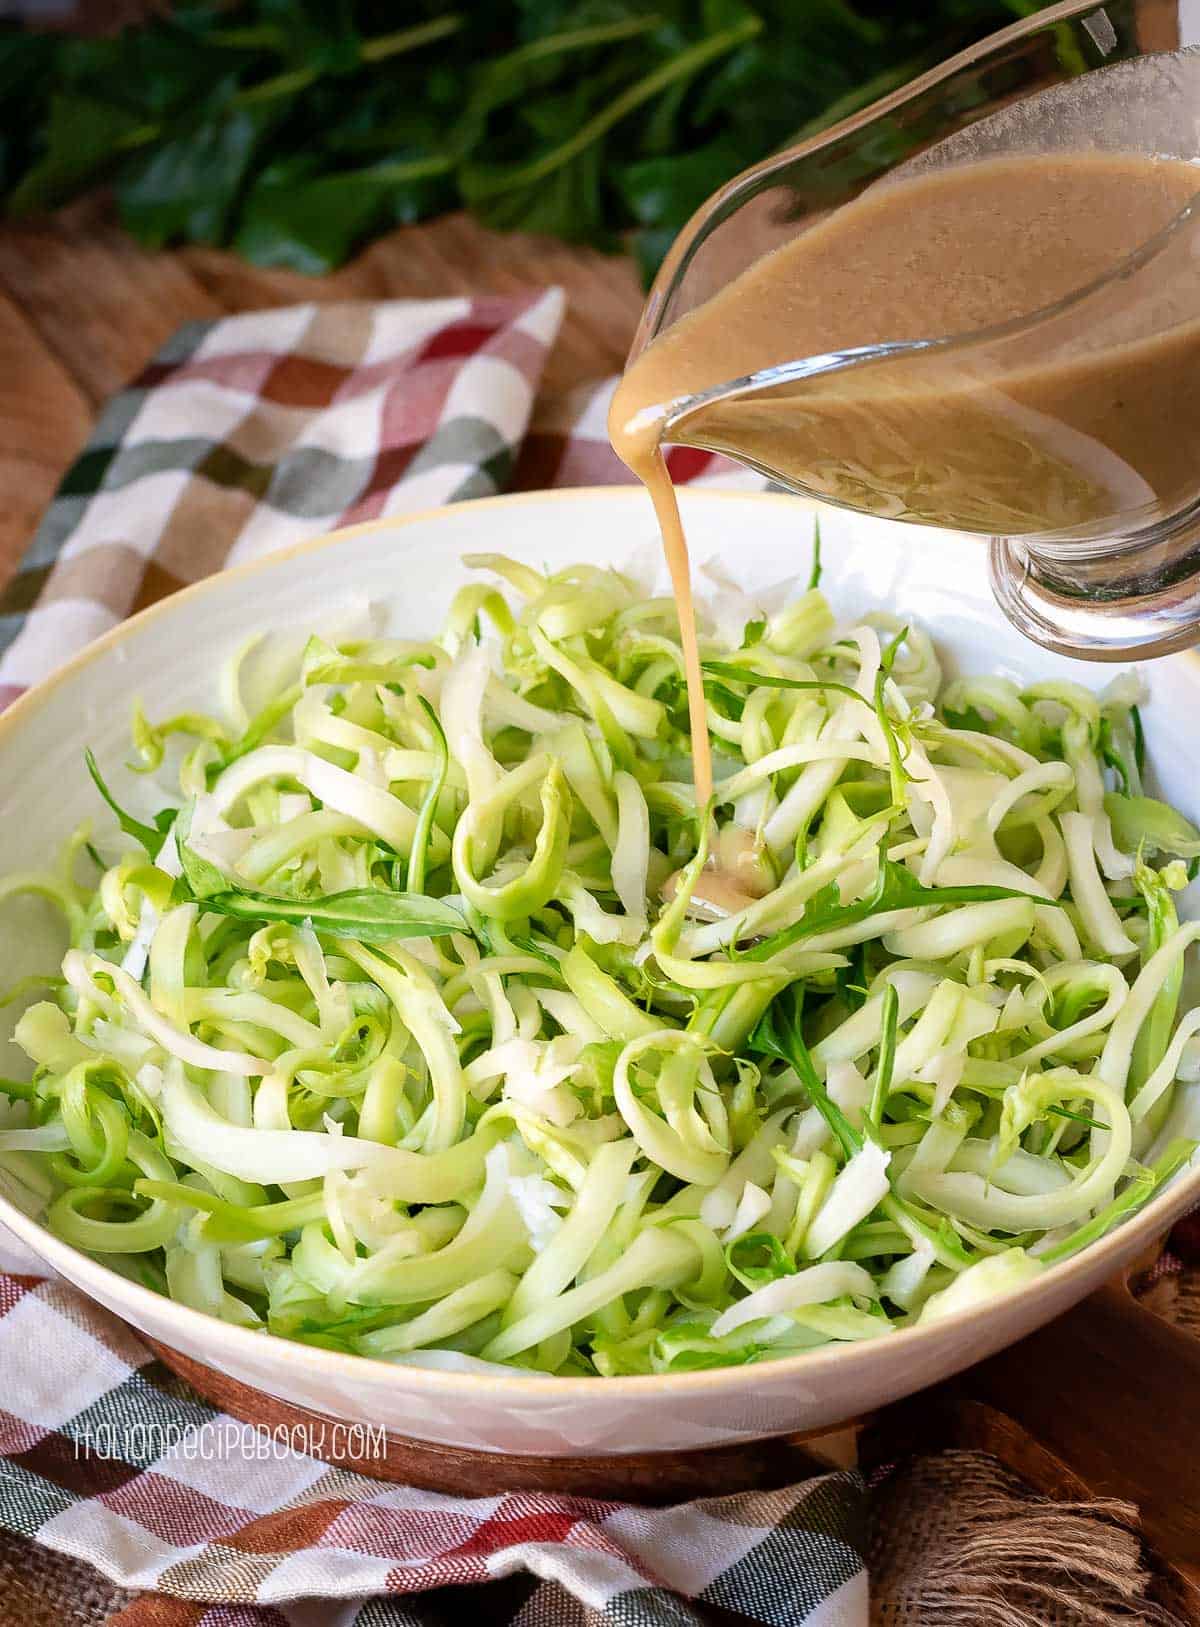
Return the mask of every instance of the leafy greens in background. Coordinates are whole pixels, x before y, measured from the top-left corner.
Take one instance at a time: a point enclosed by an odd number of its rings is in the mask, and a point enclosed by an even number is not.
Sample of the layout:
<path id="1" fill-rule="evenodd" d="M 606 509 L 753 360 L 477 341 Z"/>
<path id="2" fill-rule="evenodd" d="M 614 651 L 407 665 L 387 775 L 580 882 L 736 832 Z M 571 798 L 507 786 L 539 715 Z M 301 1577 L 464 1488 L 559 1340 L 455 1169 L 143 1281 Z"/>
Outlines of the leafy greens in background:
<path id="1" fill-rule="evenodd" d="M 337 265 L 372 234 L 464 205 L 486 223 L 612 247 L 628 229 L 648 275 L 696 206 L 740 168 L 887 92 L 970 40 L 1036 8 L 1030 0 L 820 0 L 466 0 L 456 7 L 423 0 L 247 0 L 231 4 L 182 4 L 110 39 L 76 39 L 0 26 L 0 185 L 11 215 L 44 211 L 97 184 L 112 184 L 124 226 L 151 248 L 178 241 L 230 245 L 253 261 L 319 274 Z"/>

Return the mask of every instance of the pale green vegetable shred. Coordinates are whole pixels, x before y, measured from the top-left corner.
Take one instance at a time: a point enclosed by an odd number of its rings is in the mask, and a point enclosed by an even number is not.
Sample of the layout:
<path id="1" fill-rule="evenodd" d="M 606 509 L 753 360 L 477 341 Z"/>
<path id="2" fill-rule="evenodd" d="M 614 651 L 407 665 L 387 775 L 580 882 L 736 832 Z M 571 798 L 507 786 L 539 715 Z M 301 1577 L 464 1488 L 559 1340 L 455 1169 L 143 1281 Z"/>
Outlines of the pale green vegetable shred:
<path id="1" fill-rule="evenodd" d="M 33 891 L 61 908 L 71 945 L 16 1029 L 33 1079 L 2 1082 L 12 1102 L 0 1154 L 12 1174 L 47 1197 L 56 1234 L 187 1305 L 252 1329 L 393 1362 L 604 1377 L 747 1363 L 894 1333 L 1012 1290 L 1100 1237 L 1154 1194 L 1196 1150 L 1161 1133 L 1180 1078 L 1196 1078 L 1200 1010 L 1182 1010 L 1186 951 L 1200 932 L 1175 913 L 1200 836 L 1182 815 L 1146 794 L 1137 680 L 1124 676 L 1098 694 L 1066 681 L 1021 687 L 994 676 L 944 682 L 930 638 L 881 614 L 841 630 L 816 584 L 770 612 L 724 584 L 701 627 L 718 794 L 708 814 L 694 806 L 676 611 L 622 574 L 585 565 L 551 574 L 488 555 L 432 642 L 311 639 L 301 655 L 280 654 L 255 705 L 243 657 L 224 681 L 225 716 L 134 717 L 141 793 L 108 791 L 112 765 L 88 763 L 123 835 L 76 836 L 57 869 L 9 878 L 0 898 Z"/>

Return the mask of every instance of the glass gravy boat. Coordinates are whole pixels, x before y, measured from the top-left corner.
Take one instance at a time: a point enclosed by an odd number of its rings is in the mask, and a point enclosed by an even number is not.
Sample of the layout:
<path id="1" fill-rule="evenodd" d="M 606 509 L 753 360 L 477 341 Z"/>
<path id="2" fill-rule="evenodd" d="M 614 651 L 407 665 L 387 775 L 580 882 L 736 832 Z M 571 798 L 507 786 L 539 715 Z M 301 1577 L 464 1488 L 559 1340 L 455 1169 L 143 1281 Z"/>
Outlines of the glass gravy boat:
<path id="1" fill-rule="evenodd" d="M 1154 236 L 1068 296 L 999 327 L 883 343 L 798 359 L 671 402 L 662 440 L 727 452 L 786 486 L 840 506 L 988 537 L 993 591 L 1009 619 L 1032 640 L 1067 654 L 1108 661 L 1159 655 L 1200 641 L 1200 166 L 1196 195 Z M 1187 50 L 1176 5 L 1125 0 L 1101 6 L 1068 0 L 994 35 L 884 100 L 734 179 L 699 211 L 675 243 L 651 290 L 630 359 L 753 264 L 873 186 L 994 159 L 1049 154 L 1128 153 L 1200 162 L 1200 50 Z M 1098 431 L 1030 411 L 1013 383 L 1036 369 L 1103 367 L 1111 377 L 1114 356 L 1123 368 L 1117 398 L 1133 390 L 1158 423 L 1123 441 L 1119 412 Z M 956 497 L 949 503 L 932 495 L 919 475 L 897 483 L 895 470 L 905 468 L 905 404 L 915 389 L 944 402 Z M 795 456 L 780 457 L 777 436 L 767 457 L 755 443 L 755 407 L 783 393 L 796 413 Z M 1006 501 L 990 501 L 987 474 L 1015 458 L 1027 472 L 1031 502 L 1012 501 L 1024 482 L 1007 474 Z"/>

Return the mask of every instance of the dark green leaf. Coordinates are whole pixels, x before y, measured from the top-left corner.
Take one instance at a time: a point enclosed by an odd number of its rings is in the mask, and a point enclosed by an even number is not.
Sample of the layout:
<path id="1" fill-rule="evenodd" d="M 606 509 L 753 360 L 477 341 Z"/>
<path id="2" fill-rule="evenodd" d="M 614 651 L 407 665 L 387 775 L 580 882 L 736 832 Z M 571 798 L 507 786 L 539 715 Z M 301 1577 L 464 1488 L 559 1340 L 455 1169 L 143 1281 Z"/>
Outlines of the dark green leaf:
<path id="1" fill-rule="evenodd" d="M 778 1058 L 793 1068 L 809 1098 L 825 1120 L 847 1159 L 863 1147 L 863 1137 L 852 1126 L 840 1107 L 832 1100 L 818 1074 L 802 1032 L 804 991 L 801 985 L 793 985 L 776 996 L 750 1035 L 746 1046 L 750 1052 Z"/>
<path id="2" fill-rule="evenodd" d="M 658 24 L 657 16 L 636 13 L 590 22 L 580 14 L 587 8 L 577 8 L 579 26 L 552 29 L 485 64 L 478 75 L 469 110 L 471 118 L 480 122 L 499 109 L 526 102 L 534 94 L 555 83 L 565 73 L 578 82 L 601 47 L 627 43 L 654 30 Z"/>
<path id="3" fill-rule="evenodd" d="M 166 833 L 175 817 L 176 810 L 164 810 L 157 816 L 155 825 L 148 825 L 123 810 L 117 802 L 103 779 L 92 751 L 89 747 L 85 752 L 85 762 L 90 776 L 100 794 L 115 816 L 123 833 L 139 843 L 153 861 L 157 858 L 165 840 Z M 157 821 L 164 821 L 161 827 Z"/>
<path id="4" fill-rule="evenodd" d="M 704 692 L 706 697 L 719 705 L 725 715 L 735 720 L 741 720 L 745 706 L 745 700 L 726 684 L 712 677 L 706 677 L 704 681 Z M 681 704 L 684 699 L 682 693 L 679 698 Z"/>
<path id="5" fill-rule="evenodd" d="M 499 230 L 516 230 L 560 237 L 568 241 L 593 241 L 603 235 L 604 213 L 601 185 L 603 152 L 599 146 L 590 146 L 570 160 L 554 164 L 544 177 L 539 174 L 525 182 L 517 182 L 518 169 L 502 171 L 496 166 L 478 166 L 460 175 L 460 185 L 467 201 L 485 223 Z"/>
<path id="6" fill-rule="evenodd" d="M 40 132 L 47 116 L 59 43 L 52 34 L 7 30 L 0 26 L 0 196 L 7 195 L 38 156 Z"/>
<path id="7" fill-rule="evenodd" d="M 1058 904 L 1053 901 L 1012 889 L 995 886 L 925 887 L 902 865 L 882 858 L 876 885 L 869 896 L 849 905 L 837 903 L 837 889 L 834 883 L 811 899 L 801 920 L 762 940 L 745 952 L 743 958 L 756 961 L 766 960 L 805 939 L 833 929 L 863 921 L 875 914 L 928 905 L 994 901 L 1027 897 L 1039 904 Z"/>
<path id="8" fill-rule="evenodd" d="M 311 925 L 316 931 L 366 942 L 386 942 L 393 939 L 437 936 L 466 929 L 459 911 L 418 891 L 390 892 L 377 889 L 354 889 L 318 898 L 300 899 L 277 896 L 241 886 L 195 850 L 190 841 L 190 808 L 183 816 L 176 838 L 185 885 L 204 910 L 244 920 L 289 922 Z"/>
<path id="9" fill-rule="evenodd" d="M 113 102 L 151 125 L 166 127 L 192 114 L 233 71 L 254 69 L 269 61 L 255 45 L 230 46 L 213 44 L 204 26 L 184 25 L 178 17 L 158 19 L 148 27 L 129 29 L 118 35 L 71 39 L 65 43 L 60 64 L 62 88 Z"/>
<path id="10" fill-rule="evenodd" d="M 342 75 L 358 67 L 361 41 L 355 25 L 350 0 L 258 0 L 258 9 L 268 26 L 272 26 L 289 59 L 306 69 Z"/>
<path id="11" fill-rule="evenodd" d="M 298 900 L 249 891 L 228 891 L 205 896 L 201 904 L 205 910 L 249 921 L 279 921 L 311 926 L 318 933 L 366 942 L 384 943 L 396 939 L 433 937 L 466 930 L 463 917 L 447 903 L 422 895 L 386 892 L 373 889 L 355 889 L 319 898 Z"/>
<path id="12" fill-rule="evenodd" d="M 1130 715 L 1133 727 L 1135 747 L 1135 759 L 1139 777 L 1144 776 L 1146 764 L 1145 737 L 1139 708 L 1136 705 L 1130 708 Z"/>
<path id="13" fill-rule="evenodd" d="M 866 943 L 849 946 L 843 953 L 845 964 L 835 970 L 835 980 L 839 998 L 850 1011 L 856 1011 L 866 1002 L 868 981 L 865 968 L 866 956 Z"/>
<path id="14" fill-rule="evenodd" d="M 800 691 L 825 691 L 837 693 L 862 703 L 870 708 L 873 703 L 858 691 L 847 685 L 830 680 L 798 680 L 780 676 L 760 673 L 733 663 L 716 661 L 703 661 L 702 666 L 703 671 L 714 676 L 743 683 L 750 687 L 766 687 Z"/>
<path id="15" fill-rule="evenodd" d="M 508 164 L 467 164 L 459 181 L 467 202 L 484 206 L 495 223 L 513 226 L 513 211 L 519 207 L 520 223 L 539 221 L 526 229 L 557 230 L 564 236 L 579 235 L 578 226 L 593 210 L 593 193 L 598 200 L 604 139 L 627 117 L 678 83 L 686 80 L 760 30 L 759 18 L 743 12 L 738 22 L 674 55 L 608 99 L 606 103 L 581 123 L 576 116 L 571 133 L 532 158 Z M 547 226 L 543 187 L 556 194 L 556 207 L 569 229 Z M 597 203 L 594 207 L 597 228 L 603 222 Z M 563 173 L 574 174 L 573 182 L 563 183 Z M 584 86 L 575 93 L 577 105 Z M 527 120 L 536 110 L 525 109 Z"/>
<path id="16" fill-rule="evenodd" d="M 52 99 L 47 136 L 47 151 L 39 163 L 27 173 L 8 200 L 11 214 L 24 215 L 53 208 L 86 186 L 105 175 L 146 130 L 144 119 L 112 103 L 92 96 L 59 94 Z"/>
<path id="17" fill-rule="evenodd" d="M 244 201 L 233 246 L 256 264 L 283 267 L 316 276 L 337 266 L 380 224 L 411 217 L 406 212 L 421 188 L 436 184 L 448 166 L 440 159 L 428 159 L 339 173 L 313 174 L 308 158 L 286 160 L 264 171 Z"/>
<path id="18" fill-rule="evenodd" d="M 728 137 L 721 137 L 691 152 L 639 160 L 624 167 L 617 177 L 617 183 L 629 213 L 640 226 L 680 229 L 720 183 L 730 178 L 743 166 L 740 151 Z"/>
<path id="19" fill-rule="evenodd" d="M 220 104 L 194 127 L 162 143 L 126 167 L 116 189 L 122 223 L 141 242 L 154 249 L 179 239 L 217 245 L 225 240 L 256 150 L 280 119 L 280 109 L 268 104 L 260 107 L 232 108 Z"/>
<path id="20" fill-rule="evenodd" d="M 1046 1109 L 1049 1113 L 1095 1130 L 1105 1131 L 1109 1128 L 1088 1116 L 1063 1107 L 1058 1104 L 1052 1104 Z"/>

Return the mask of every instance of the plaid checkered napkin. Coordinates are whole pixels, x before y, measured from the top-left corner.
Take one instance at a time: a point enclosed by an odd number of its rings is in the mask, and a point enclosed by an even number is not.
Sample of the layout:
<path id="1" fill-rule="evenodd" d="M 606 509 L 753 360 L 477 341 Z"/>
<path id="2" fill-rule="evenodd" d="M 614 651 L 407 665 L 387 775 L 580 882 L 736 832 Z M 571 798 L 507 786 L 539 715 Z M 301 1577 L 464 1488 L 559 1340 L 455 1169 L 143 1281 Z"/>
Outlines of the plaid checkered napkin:
<path id="1" fill-rule="evenodd" d="M 708 1621 L 770 1624 L 774 1627 L 866 1627 L 867 1589 L 862 1559 L 862 1486 L 854 1473 L 834 1473 L 782 1490 L 701 1500 L 661 1510 L 559 1496 L 519 1494 L 465 1500 L 382 1483 L 295 1451 L 293 1436 L 255 1431 L 202 1402 L 145 1350 L 131 1330 L 62 1283 L 10 1270 L 0 1275 L 0 1528 L 91 1564 L 120 1586 L 148 1593 L 120 1616 L 121 1627 L 168 1627 L 203 1621 L 206 1627 L 317 1627 L 443 1627 L 468 1609 L 511 1627 L 696 1627 Z M 456 1590 L 487 1582 L 485 1596 L 461 1597 Z"/>
<path id="2" fill-rule="evenodd" d="M 481 298 L 299 306 L 186 326 L 136 380 L 107 406 L 83 454 L 68 472 L 15 579 L 0 600 L 0 705 L 42 678 L 82 646 L 142 606 L 219 569 L 353 523 L 503 490 L 523 436 L 545 357 L 561 322 L 563 295 L 550 289 L 518 299 Z"/>
<path id="3" fill-rule="evenodd" d="M 11 1239 L 0 1276 L 0 1527 L 87 1562 L 144 1597 L 121 1614 L 121 1627 L 325 1627 L 439 1627 L 470 1611 L 511 1627 L 684 1627 L 707 1621 L 862 1627 L 868 1615 L 857 1476 L 836 1473 L 782 1491 L 709 1499 L 659 1511 L 539 1494 L 463 1500 L 383 1484 L 325 1464 L 213 1410 L 164 1369 L 124 1326 L 57 1281 L 44 1281 Z M 109 408 L 60 490 L 0 608 L 0 702 L 11 698 L 133 610 L 213 571 L 344 524 L 503 489 L 627 480 L 603 432 L 612 380 L 532 410 L 543 361 L 561 321 L 562 297 L 554 290 L 521 298 L 299 307 L 186 327 Z M 673 452 L 676 479 L 757 486 L 763 483 L 705 453 Z"/>

